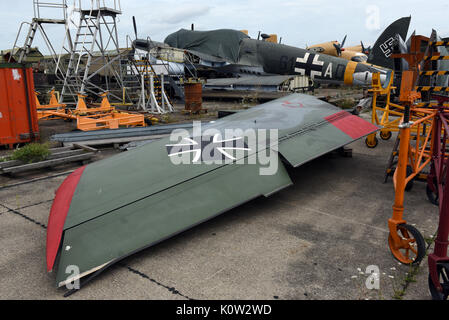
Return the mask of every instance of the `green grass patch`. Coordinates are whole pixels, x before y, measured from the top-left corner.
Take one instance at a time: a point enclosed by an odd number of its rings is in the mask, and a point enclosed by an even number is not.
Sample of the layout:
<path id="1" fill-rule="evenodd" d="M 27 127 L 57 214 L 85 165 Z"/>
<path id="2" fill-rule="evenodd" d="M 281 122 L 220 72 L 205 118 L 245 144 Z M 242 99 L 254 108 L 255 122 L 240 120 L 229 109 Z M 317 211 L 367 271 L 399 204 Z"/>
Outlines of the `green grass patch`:
<path id="1" fill-rule="evenodd" d="M 47 159 L 51 154 L 48 143 L 42 144 L 35 143 L 31 143 L 22 148 L 15 150 L 9 158 L 11 160 L 18 160 L 22 161 L 26 163 L 33 163 L 43 161 Z"/>

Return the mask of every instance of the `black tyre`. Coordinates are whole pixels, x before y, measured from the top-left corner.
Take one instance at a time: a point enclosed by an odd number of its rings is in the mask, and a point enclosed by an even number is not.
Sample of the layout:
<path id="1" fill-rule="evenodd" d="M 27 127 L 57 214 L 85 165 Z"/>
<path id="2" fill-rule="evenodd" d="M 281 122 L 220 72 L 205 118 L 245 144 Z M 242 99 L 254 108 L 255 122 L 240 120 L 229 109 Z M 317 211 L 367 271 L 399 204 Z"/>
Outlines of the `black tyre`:
<path id="1" fill-rule="evenodd" d="M 433 179 L 433 186 L 435 190 L 434 192 L 429 185 L 429 183 L 426 187 L 426 193 L 429 201 L 433 204 L 437 206 L 439 206 L 439 196 L 438 187 L 436 181 L 436 179 Z"/>
<path id="2" fill-rule="evenodd" d="M 437 265 L 437 270 L 439 278 L 440 283 L 443 288 L 443 292 L 438 291 L 433 282 L 429 273 L 429 279 L 428 277 L 429 285 L 429 290 L 431 294 L 433 300 L 448 300 L 449 292 L 449 263 L 440 263 L 438 264 Z"/>
<path id="3" fill-rule="evenodd" d="M 373 149 L 377 147 L 378 146 L 378 142 L 379 142 L 376 136 L 374 139 L 374 142 L 372 143 L 369 141 L 369 137 L 367 137 L 365 141 L 367 147 Z"/>
<path id="4" fill-rule="evenodd" d="M 405 191 L 409 192 L 410 191 L 413 189 L 414 183 L 414 179 L 410 180 L 407 184 L 405 188 Z M 407 171 L 406 169 L 407 177 L 411 175 L 412 173 L 413 175 L 413 169 L 409 166 L 407 166 Z"/>
<path id="5" fill-rule="evenodd" d="M 410 247 L 394 248 L 393 238 L 390 233 L 389 238 L 389 246 L 392 253 L 395 258 L 399 261 L 404 264 L 419 265 L 426 253 L 426 248 L 425 241 L 423 237 L 419 231 L 414 227 L 410 225 L 406 224 L 402 224 L 397 226 L 397 230 L 398 234 L 402 239 L 406 240 L 410 243 Z"/>

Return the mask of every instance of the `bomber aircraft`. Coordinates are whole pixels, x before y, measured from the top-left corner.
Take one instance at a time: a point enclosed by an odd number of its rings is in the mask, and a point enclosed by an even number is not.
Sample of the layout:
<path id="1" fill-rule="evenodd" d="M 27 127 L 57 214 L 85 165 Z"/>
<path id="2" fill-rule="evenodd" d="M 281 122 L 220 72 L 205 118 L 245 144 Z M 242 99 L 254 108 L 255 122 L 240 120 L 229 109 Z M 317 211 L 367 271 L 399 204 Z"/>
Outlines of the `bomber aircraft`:
<path id="1" fill-rule="evenodd" d="M 339 57 L 358 62 L 366 62 L 380 66 L 389 68 L 393 68 L 390 56 L 392 43 L 396 36 L 396 35 L 400 35 L 401 39 L 405 39 L 407 35 L 411 19 L 411 17 L 404 17 L 395 21 L 387 27 L 377 40 L 374 46 L 375 50 L 372 55 L 373 48 L 369 47 L 367 48 L 361 40 L 360 45 L 349 47 L 345 47 L 347 36 L 345 36 L 342 42 L 332 41 L 307 47 L 308 50 L 318 53 Z"/>
<path id="2" fill-rule="evenodd" d="M 353 85 L 371 85 L 372 73 L 381 72 L 381 81 L 385 82 L 389 75 L 390 70 L 382 67 L 318 53 L 304 49 L 268 41 L 252 39 L 244 33 L 238 30 L 224 29 L 209 31 L 195 31 L 182 29 L 166 37 L 164 44 L 138 39 L 133 43 L 135 48 L 149 51 L 158 46 L 161 50 L 172 48 L 182 50 L 189 56 L 191 61 L 198 71 L 199 76 L 210 77 L 236 77 L 248 75 L 305 75 L 315 82 L 322 83 Z"/>

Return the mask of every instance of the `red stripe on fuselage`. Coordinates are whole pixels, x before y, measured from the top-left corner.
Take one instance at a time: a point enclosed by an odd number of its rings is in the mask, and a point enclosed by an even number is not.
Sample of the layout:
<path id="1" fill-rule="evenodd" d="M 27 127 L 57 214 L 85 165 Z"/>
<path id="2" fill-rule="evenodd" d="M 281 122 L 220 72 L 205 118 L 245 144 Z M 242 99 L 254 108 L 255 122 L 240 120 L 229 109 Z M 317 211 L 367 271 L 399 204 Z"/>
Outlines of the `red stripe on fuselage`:
<path id="1" fill-rule="evenodd" d="M 358 139 L 371 133 L 378 130 L 376 126 L 369 122 L 357 116 L 355 116 L 345 111 L 340 112 L 335 114 L 325 118 L 325 119 L 347 135 L 354 139 Z"/>
<path id="2" fill-rule="evenodd" d="M 74 194 L 85 168 L 85 166 L 78 169 L 69 176 L 62 184 L 57 191 L 50 213 L 47 230 L 47 250 L 46 254 L 47 258 L 47 270 L 50 271 L 53 269 L 56 258 L 59 248 L 63 232 L 63 230 L 66 219 L 72 200 Z"/>

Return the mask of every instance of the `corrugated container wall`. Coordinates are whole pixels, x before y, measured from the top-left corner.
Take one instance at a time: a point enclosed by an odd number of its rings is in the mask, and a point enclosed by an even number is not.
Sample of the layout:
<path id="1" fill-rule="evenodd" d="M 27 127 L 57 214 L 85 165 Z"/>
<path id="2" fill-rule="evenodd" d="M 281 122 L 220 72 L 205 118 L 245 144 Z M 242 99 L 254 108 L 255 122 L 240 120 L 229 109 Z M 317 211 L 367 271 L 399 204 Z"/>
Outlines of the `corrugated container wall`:
<path id="1" fill-rule="evenodd" d="M 10 147 L 18 143 L 24 143 L 33 141 L 39 137 L 39 132 L 36 108 L 36 103 L 34 97 L 34 82 L 32 69 L 18 64 L 0 64 L 0 145 L 6 145 Z"/>

